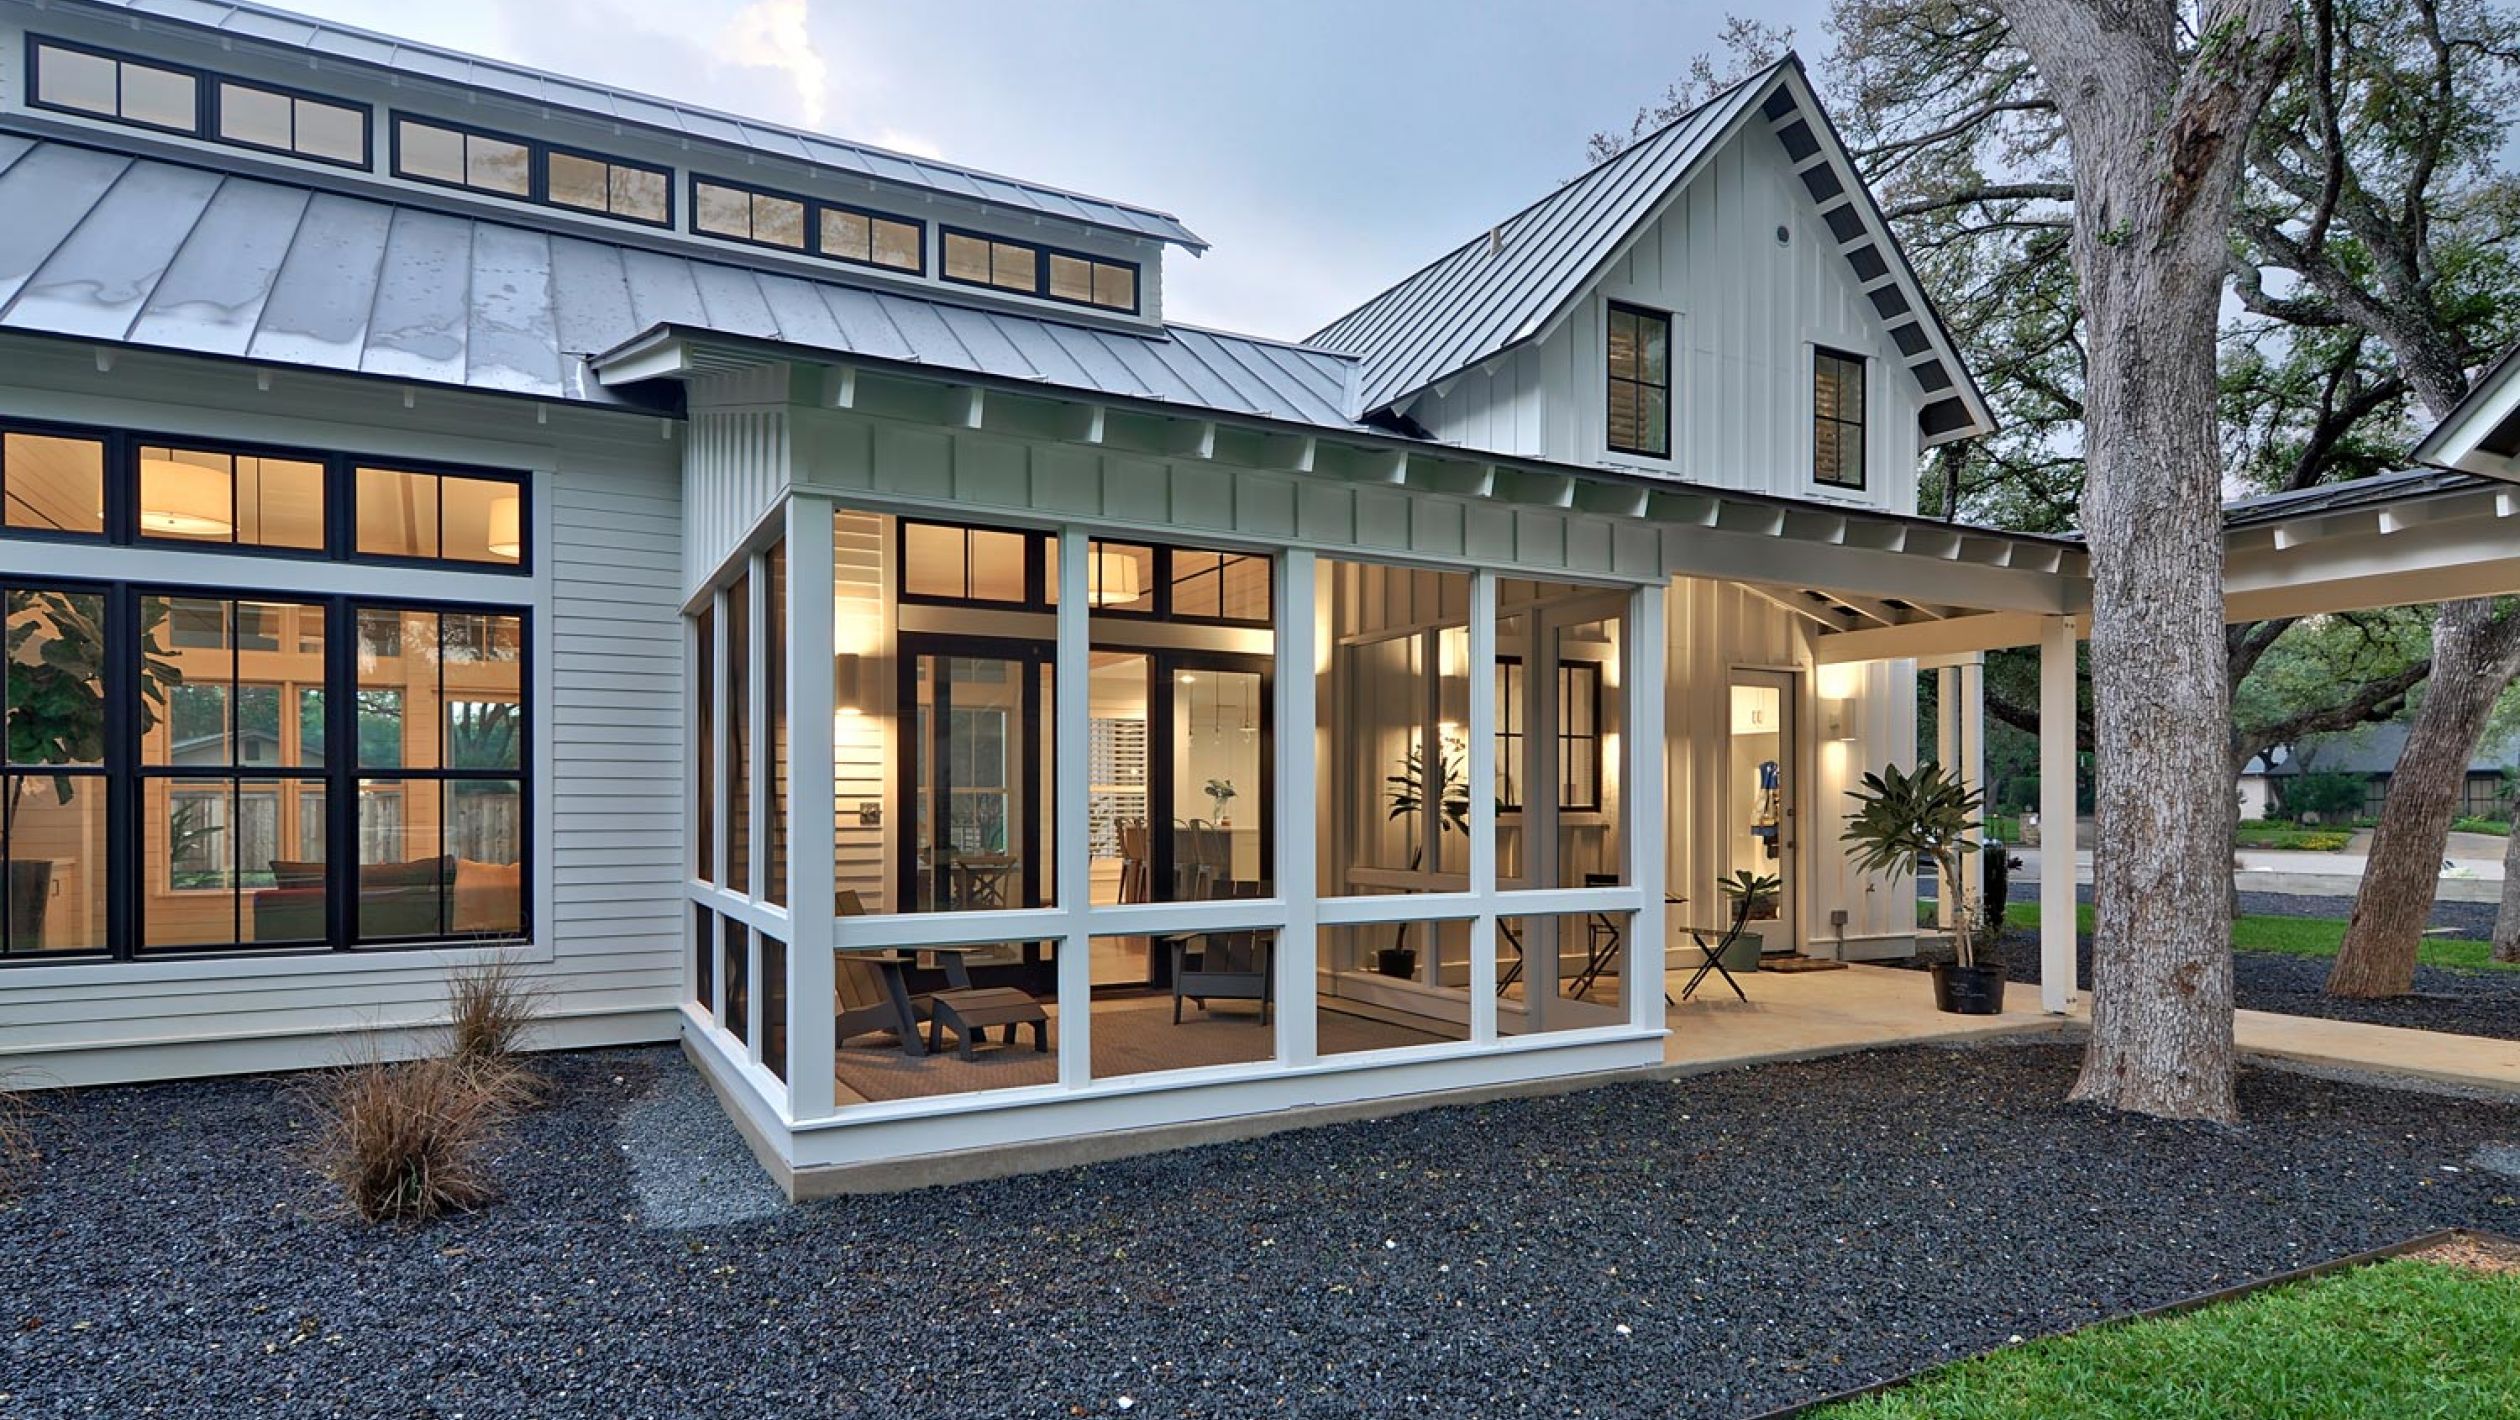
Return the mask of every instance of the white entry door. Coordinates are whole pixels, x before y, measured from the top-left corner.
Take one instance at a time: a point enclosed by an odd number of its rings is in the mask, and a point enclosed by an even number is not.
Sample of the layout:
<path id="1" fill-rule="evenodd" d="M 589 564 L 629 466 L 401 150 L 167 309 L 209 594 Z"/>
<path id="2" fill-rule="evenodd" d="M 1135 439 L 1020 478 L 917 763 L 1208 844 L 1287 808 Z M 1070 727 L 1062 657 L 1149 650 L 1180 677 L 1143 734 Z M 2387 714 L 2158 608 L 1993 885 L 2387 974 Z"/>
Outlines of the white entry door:
<path id="1" fill-rule="evenodd" d="M 1728 880 L 1742 872 L 1781 880 L 1772 905 L 1755 912 L 1752 930 L 1760 931 L 1770 952 L 1795 949 L 1797 874 L 1795 674 L 1787 672 L 1741 670 L 1734 673 L 1730 685 L 1727 772 L 1722 823 L 1727 856 L 1722 869 Z"/>

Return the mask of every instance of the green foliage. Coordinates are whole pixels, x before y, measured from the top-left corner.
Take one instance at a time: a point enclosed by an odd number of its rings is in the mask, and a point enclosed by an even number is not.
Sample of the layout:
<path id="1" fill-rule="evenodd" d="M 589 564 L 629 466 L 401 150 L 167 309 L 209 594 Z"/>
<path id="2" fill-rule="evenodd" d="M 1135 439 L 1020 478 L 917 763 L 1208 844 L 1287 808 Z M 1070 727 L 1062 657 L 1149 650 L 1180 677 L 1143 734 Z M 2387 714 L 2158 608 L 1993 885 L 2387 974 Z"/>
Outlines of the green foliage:
<path id="1" fill-rule="evenodd" d="M 2051 1337 L 1938 1371 L 1907 1386 L 1816 1412 L 1815 1420 L 2001 1420 L 2016 1417 L 2082 1416 L 2097 1420 L 2179 1420 L 2203 1414 L 2246 1416 L 2318 1415 L 2336 1420 L 2396 1420 L 2400 1417 L 2520 1414 L 2520 1371 L 2508 1359 L 2520 1351 L 2520 1274 L 2481 1272 L 2424 1260 L 2397 1259 L 2255 1294 L 2200 1310 Z"/>
<path id="2" fill-rule="evenodd" d="M 2461 817 L 2453 822 L 2452 829 L 2456 832 L 2496 836 L 2509 836 L 2513 828 L 2512 820 L 2478 817 Z"/>
<path id="3" fill-rule="evenodd" d="M 1759 874 L 1745 868 L 1718 880 L 1719 891 L 1732 904 L 1736 915 L 1746 920 L 1760 918 L 1773 912 L 1783 885 L 1780 875 Z"/>
<path id="4" fill-rule="evenodd" d="M 102 596 L 20 588 L 7 593 L 5 700 L 7 761 L 19 765 L 74 765 L 104 762 L 108 670 Z M 141 628 L 140 707 L 143 733 L 157 725 L 166 712 L 169 694 L 184 678 L 160 642 L 165 603 L 144 598 L 145 620 Z M 53 776 L 52 788 L 60 804 L 70 804 L 75 790 L 69 776 Z"/>
<path id="5" fill-rule="evenodd" d="M 2278 793 L 2283 811 L 2297 820 L 2305 820 L 2314 815 L 2322 822 L 2349 818 L 2360 813 L 2366 800 L 2368 783 L 2366 776 L 2350 773 L 2311 771 L 2280 781 Z"/>
<path id="6" fill-rule="evenodd" d="M 2312 829 L 2275 821 L 2246 821 L 2237 826 L 2234 845 L 2239 848 L 2323 852 L 2338 852 L 2350 845 L 2351 831 L 2325 828 Z"/>
<path id="7" fill-rule="evenodd" d="M 1416 746 L 1399 761 L 1399 772 L 1386 776 L 1388 813 L 1389 820 L 1400 820 L 1423 813 L 1431 793 L 1440 796 L 1438 816 L 1442 829 L 1467 834 L 1469 807 L 1466 752 L 1440 749 L 1430 758 L 1426 746 Z"/>
<path id="8" fill-rule="evenodd" d="M 1939 765 L 1928 764 L 1908 772 L 1893 764 L 1878 773 L 1867 772 L 1849 796 L 1855 805 L 1840 839 L 1852 849 L 1851 864 L 1861 872 L 1886 875 L 1896 882 L 1927 860 L 1935 864 L 1944 891 L 1954 894 L 1954 949 L 1960 966 L 1975 966 L 1976 891 L 1965 870 L 1968 855 L 1976 852 L 1982 796 Z"/>
<path id="9" fill-rule="evenodd" d="M 2293 917 L 2278 915 L 2243 915 L 2234 920 L 2232 946 L 2235 951 L 2332 958 L 2339 950 L 2347 925 L 2343 919 Z M 2520 965 L 2493 961 L 2490 943 L 2466 939 L 2426 937 L 2419 946 L 2418 961 L 2423 965 L 2453 970 L 2520 971 Z M 2035 932 L 2043 919 L 2036 903 L 2012 903 L 2003 918 L 2008 928 Z M 2090 904 L 2077 907 L 2077 931 L 2085 936 L 2093 933 L 2097 914 Z"/>

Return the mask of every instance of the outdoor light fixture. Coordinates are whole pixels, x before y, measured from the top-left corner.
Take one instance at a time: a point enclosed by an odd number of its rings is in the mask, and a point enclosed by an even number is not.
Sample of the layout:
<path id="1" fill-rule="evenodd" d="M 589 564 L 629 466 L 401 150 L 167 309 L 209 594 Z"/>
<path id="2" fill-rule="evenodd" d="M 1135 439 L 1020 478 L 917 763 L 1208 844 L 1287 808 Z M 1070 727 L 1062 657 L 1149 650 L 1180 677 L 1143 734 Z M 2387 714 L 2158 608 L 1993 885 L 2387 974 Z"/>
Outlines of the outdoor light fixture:
<path id="1" fill-rule="evenodd" d="M 835 711 L 839 716 L 859 717 L 864 713 L 861 689 L 861 674 L 862 656 L 851 652 L 840 652 L 835 657 L 834 684 Z"/>
<path id="2" fill-rule="evenodd" d="M 1134 602 L 1144 594 L 1138 559 L 1132 553 L 1096 546 L 1089 552 L 1089 605 L 1108 606 Z"/>
<path id="3" fill-rule="evenodd" d="M 521 552 L 520 521 L 520 497 L 502 496 L 492 499 L 488 512 L 487 551 L 494 556 L 517 561 Z"/>
<path id="4" fill-rule="evenodd" d="M 145 533 L 182 536 L 228 536 L 234 528 L 229 479 L 218 470 L 161 456 L 143 458 L 140 465 L 141 493 L 140 524 Z"/>

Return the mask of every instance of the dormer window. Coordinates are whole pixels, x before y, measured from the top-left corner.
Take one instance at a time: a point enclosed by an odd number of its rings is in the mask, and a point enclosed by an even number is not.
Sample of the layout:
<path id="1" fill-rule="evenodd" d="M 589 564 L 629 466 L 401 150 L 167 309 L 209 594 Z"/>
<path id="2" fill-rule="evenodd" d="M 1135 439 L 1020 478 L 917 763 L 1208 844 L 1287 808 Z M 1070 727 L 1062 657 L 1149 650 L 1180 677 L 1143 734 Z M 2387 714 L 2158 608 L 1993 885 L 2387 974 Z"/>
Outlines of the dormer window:
<path id="1" fill-rule="evenodd" d="M 31 44 L 32 103 L 37 107 L 84 114 L 225 144 L 285 154 L 339 166 L 368 167 L 368 109 L 280 87 L 37 39 Z"/>
<path id="2" fill-rule="evenodd" d="M 924 224 L 917 221 L 813 199 L 698 177 L 693 178 L 693 230 L 699 234 L 821 256 L 836 261 L 918 274 L 924 271 Z"/>
<path id="3" fill-rule="evenodd" d="M 1606 441 L 1610 451 L 1656 458 L 1670 457 L 1670 315 L 1614 302 L 1608 306 Z"/>
<path id="4" fill-rule="evenodd" d="M 652 226 L 671 225 L 671 175 L 665 170 L 515 137 L 397 114 L 393 171 L 400 177 L 583 211 Z"/>
<path id="5" fill-rule="evenodd" d="M 943 276 L 949 281 L 1132 313 L 1138 309 L 1136 265 L 949 228 L 943 235 Z"/>

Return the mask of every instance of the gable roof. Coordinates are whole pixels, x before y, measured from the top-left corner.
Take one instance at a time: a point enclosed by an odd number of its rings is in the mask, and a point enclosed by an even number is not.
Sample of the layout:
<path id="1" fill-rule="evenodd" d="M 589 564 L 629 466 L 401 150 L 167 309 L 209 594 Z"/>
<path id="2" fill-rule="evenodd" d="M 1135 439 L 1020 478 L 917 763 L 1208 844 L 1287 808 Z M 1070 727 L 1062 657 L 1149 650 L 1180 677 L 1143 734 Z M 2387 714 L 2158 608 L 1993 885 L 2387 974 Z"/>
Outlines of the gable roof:
<path id="1" fill-rule="evenodd" d="M 947 163 L 414 42 L 242 0 L 71 0 L 80 5 L 184 24 L 236 38 L 585 113 L 600 118 L 801 161 L 881 182 L 1026 211 L 1176 244 L 1198 253 L 1209 245 L 1170 214 Z"/>
<path id="2" fill-rule="evenodd" d="M 424 193 L 394 201 L 0 131 L 0 211 L 23 215 L 0 225 L 0 329 L 532 397 L 640 407 L 592 376 L 589 359 L 656 327 L 685 325 L 867 358 L 1341 429 L 1351 362 L 1328 353 L 1181 326 L 1147 334 L 1073 324 L 695 257 L 670 246 L 571 236 L 430 206 Z"/>
<path id="3" fill-rule="evenodd" d="M 2418 445 L 2412 454 L 2417 462 L 2520 482 L 2520 345 L 2505 353 L 2478 377 L 2466 396 Z"/>
<path id="4" fill-rule="evenodd" d="M 1752 122 L 1769 123 L 1927 398 L 1922 424 L 1929 444 L 1993 430 L 1993 419 L 1946 331 L 1822 110 L 1797 57 L 1790 55 L 1670 123 L 1330 323 L 1304 343 L 1359 357 L 1356 416 L 1390 413 L 1414 394 L 1545 333 L 1732 138 Z"/>

